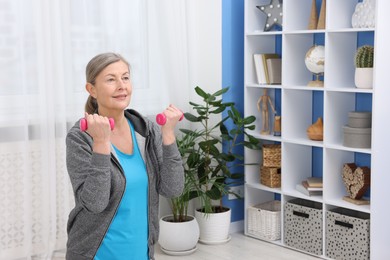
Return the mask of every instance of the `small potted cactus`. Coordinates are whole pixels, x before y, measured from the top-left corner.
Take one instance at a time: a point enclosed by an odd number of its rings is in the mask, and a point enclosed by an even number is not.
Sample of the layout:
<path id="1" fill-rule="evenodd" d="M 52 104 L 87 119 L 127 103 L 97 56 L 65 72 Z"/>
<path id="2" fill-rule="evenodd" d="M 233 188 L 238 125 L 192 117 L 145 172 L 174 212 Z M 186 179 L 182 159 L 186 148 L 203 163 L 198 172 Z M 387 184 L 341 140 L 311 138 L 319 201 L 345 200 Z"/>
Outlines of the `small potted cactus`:
<path id="1" fill-rule="evenodd" d="M 359 47 L 355 55 L 355 64 L 356 68 L 355 73 L 355 84 L 357 88 L 363 88 L 367 89 L 372 88 L 373 82 L 373 71 L 374 51 L 374 47 L 369 45 L 364 45 L 360 47 Z"/>

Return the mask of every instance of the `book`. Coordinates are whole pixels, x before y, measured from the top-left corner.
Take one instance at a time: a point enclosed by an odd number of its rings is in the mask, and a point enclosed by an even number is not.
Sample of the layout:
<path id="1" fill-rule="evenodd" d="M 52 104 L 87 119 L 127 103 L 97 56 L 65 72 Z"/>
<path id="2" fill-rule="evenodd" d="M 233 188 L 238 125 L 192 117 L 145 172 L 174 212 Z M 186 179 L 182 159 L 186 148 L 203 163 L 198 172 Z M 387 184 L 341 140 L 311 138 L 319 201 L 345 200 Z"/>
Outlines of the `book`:
<path id="1" fill-rule="evenodd" d="M 275 58 L 279 58 L 279 55 L 275 53 L 265 53 L 260 57 L 262 57 L 263 67 L 264 67 L 265 79 L 265 84 L 270 84 L 269 73 L 267 64 L 267 60 L 270 59 Z"/>
<path id="2" fill-rule="evenodd" d="M 268 81 L 269 80 L 268 84 L 281 84 L 281 67 L 282 63 L 281 62 L 281 58 L 269 58 L 266 60 L 267 66 Z"/>
<path id="3" fill-rule="evenodd" d="M 302 181 L 302 184 L 307 190 L 312 191 L 321 191 L 324 189 L 321 187 L 310 187 L 307 182 L 308 181 Z"/>
<path id="4" fill-rule="evenodd" d="M 311 187 L 323 187 L 322 178 L 318 177 L 308 177 L 306 180 L 310 188 Z"/>
<path id="5" fill-rule="evenodd" d="M 264 84 L 266 83 L 265 68 L 263 62 L 262 54 L 255 54 L 253 55 L 254 59 L 255 69 L 257 79 L 257 83 L 260 84 Z"/>
<path id="6" fill-rule="evenodd" d="M 313 191 L 307 190 L 301 183 L 297 183 L 299 184 L 296 184 L 296 190 L 306 195 L 307 196 L 317 196 L 322 195 L 322 191 Z"/>
<path id="7" fill-rule="evenodd" d="M 258 84 L 270 84 L 267 65 L 267 59 L 274 58 L 279 58 L 279 55 L 274 53 L 259 53 L 253 55 L 254 58 L 255 70 Z"/>

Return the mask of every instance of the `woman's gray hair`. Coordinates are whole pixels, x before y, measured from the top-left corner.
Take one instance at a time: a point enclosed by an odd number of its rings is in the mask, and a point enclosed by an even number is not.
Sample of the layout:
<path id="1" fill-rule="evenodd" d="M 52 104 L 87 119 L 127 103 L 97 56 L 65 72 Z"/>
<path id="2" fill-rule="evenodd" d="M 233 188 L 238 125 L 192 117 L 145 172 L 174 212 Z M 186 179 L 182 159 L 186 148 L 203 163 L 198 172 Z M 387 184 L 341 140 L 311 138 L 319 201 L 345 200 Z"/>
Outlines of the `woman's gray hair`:
<path id="1" fill-rule="evenodd" d="M 130 65 L 120 54 L 114 53 L 108 52 L 110 53 L 105 53 L 99 54 L 92 58 L 89 62 L 86 67 L 86 81 L 91 84 L 94 85 L 97 77 L 101 71 L 111 64 L 119 61 L 123 61 L 130 69 Z M 96 99 L 91 96 L 89 96 L 85 105 L 85 112 L 92 114 L 97 112 L 98 106 Z"/>

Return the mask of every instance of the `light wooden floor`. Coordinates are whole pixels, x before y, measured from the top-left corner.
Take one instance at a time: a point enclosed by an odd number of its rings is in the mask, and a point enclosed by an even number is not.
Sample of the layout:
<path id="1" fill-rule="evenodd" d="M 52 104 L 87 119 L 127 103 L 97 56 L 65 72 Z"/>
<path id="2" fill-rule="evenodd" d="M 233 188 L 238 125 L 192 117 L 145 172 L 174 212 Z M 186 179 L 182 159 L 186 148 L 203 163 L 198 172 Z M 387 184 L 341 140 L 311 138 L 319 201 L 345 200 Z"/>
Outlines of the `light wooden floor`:
<path id="1" fill-rule="evenodd" d="M 205 245 L 198 242 L 197 249 L 193 254 L 185 256 L 170 256 L 163 253 L 158 245 L 157 245 L 155 254 L 156 260 L 173 260 L 177 259 L 184 260 L 214 260 L 218 259 L 225 260 L 235 260 L 239 259 L 252 260 L 314 260 L 312 259 L 318 260 L 319 258 L 304 254 L 297 251 L 288 249 L 277 245 L 259 240 L 246 236 L 241 233 L 231 233 L 231 239 L 228 243 L 219 245 Z"/>
<path id="2" fill-rule="evenodd" d="M 156 260 L 224 260 L 235 260 L 239 259 L 248 260 L 318 260 L 319 258 L 304 254 L 297 251 L 286 248 L 270 243 L 259 240 L 246 236 L 241 233 L 231 233 L 231 240 L 227 243 L 219 245 L 205 245 L 198 242 L 197 249 L 193 254 L 185 256 L 173 256 L 167 255 L 161 251 L 159 245 L 156 246 L 155 255 Z M 51 260 L 64 260 L 64 252 L 59 253 Z"/>

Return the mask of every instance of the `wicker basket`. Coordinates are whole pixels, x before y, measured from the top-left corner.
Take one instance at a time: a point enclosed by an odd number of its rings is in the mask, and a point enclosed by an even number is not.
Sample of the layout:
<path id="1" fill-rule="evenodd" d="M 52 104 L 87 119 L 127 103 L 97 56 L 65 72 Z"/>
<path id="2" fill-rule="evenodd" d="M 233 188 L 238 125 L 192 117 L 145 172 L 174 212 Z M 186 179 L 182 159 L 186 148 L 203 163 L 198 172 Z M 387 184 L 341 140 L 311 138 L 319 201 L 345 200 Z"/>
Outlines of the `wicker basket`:
<path id="1" fill-rule="evenodd" d="M 260 172 L 260 180 L 261 184 L 265 185 L 272 188 L 277 188 L 281 187 L 281 168 L 272 167 L 268 167 L 262 166 Z"/>
<path id="2" fill-rule="evenodd" d="M 273 200 L 268 202 L 257 205 L 256 206 L 248 207 L 248 233 L 256 237 L 267 240 L 279 240 L 281 237 L 281 205 L 280 201 Z"/>
<path id="3" fill-rule="evenodd" d="M 264 144 L 263 147 L 263 166 L 270 167 L 275 167 L 280 168 L 281 166 L 281 145 L 279 144 Z"/>

